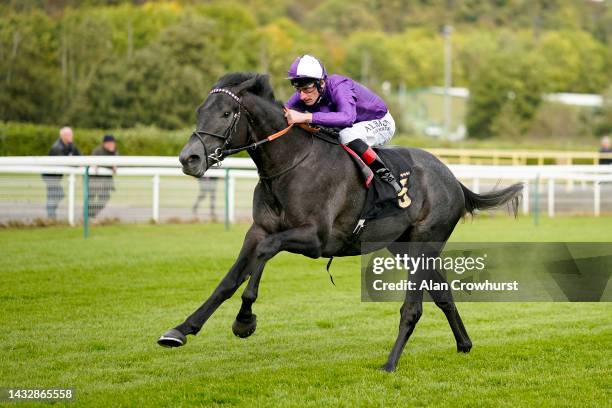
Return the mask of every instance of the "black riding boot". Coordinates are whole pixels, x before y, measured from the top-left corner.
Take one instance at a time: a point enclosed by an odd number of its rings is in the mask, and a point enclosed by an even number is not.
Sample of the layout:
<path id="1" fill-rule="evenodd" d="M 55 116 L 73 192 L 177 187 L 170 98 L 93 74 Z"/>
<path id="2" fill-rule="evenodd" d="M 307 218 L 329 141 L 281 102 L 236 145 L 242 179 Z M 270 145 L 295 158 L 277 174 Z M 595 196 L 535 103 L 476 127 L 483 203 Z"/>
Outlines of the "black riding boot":
<path id="1" fill-rule="evenodd" d="M 380 179 L 390 184 L 394 189 L 397 194 L 401 191 L 401 187 L 391 172 L 385 165 L 380 158 L 368 144 L 360 139 L 356 139 L 347 144 L 347 146 L 357 153 L 374 172 Z"/>

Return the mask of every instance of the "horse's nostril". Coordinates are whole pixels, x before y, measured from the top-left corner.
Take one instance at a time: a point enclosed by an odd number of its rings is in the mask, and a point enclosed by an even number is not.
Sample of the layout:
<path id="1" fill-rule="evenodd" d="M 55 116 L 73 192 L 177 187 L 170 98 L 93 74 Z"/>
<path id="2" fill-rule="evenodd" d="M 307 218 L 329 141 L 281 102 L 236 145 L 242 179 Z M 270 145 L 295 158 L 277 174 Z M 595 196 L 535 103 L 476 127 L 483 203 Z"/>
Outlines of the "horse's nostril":
<path id="1" fill-rule="evenodd" d="M 187 159 L 187 163 L 190 164 L 194 164 L 200 161 L 200 157 L 197 155 L 190 155 Z"/>
<path id="2" fill-rule="evenodd" d="M 180 154 L 179 159 L 180 163 L 184 166 L 194 167 L 200 164 L 201 160 L 200 156 L 196 154 Z"/>

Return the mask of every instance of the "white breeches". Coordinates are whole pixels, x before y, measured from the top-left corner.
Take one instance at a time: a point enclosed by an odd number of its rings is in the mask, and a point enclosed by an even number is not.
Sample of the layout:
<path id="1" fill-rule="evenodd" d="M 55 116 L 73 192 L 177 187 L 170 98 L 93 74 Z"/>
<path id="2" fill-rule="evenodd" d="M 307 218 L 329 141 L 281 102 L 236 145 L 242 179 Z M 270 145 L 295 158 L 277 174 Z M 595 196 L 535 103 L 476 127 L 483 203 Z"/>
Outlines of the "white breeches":
<path id="1" fill-rule="evenodd" d="M 387 143 L 393 136 L 395 132 L 395 123 L 393 118 L 388 111 L 382 118 L 374 120 L 354 123 L 352 127 L 346 128 L 340 131 L 340 142 L 345 145 L 356 139 L 364 140 L 369 146 L 378 146 Z"/>

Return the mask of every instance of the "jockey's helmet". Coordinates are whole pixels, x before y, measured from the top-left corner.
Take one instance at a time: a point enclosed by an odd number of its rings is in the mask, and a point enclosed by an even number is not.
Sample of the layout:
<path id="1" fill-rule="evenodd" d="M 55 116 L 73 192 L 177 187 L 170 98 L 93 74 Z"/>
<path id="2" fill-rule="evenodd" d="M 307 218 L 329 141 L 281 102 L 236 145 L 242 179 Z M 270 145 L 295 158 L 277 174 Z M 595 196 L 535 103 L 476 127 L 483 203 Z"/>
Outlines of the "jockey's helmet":
<path id="1" fill-rule="evenodd" d="M 316 58 L 310 55 L 302 55 L 304 56 L 297 57 L 292 64 L 288 72 L 288 78 L 293 86 L 301 87 L 326 78 L 327 77 L 327 73 L 322 63 Z"/>

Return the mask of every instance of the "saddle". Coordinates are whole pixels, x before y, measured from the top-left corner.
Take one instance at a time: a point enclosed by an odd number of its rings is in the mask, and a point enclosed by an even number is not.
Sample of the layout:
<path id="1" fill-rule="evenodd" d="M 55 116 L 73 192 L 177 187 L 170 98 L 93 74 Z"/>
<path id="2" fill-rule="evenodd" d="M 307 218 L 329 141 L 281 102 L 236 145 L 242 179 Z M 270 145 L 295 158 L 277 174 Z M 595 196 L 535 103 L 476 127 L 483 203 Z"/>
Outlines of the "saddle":
<path id="1" fill-rule="evenodd" d="M 389 183 L 382 180 L 378 177 L 372 177 L 369 183 L 365 178 L 367 191 L 366 202 L 360 216 L 360 220 L 367 220 L 387 217 L 402 211 L 411 205 L 411 200 L 408 194 L 408 182 L 412 163 L 409 157 L 400 153 L 399 149 L 392 147 L 375 147 L 374 150 L 384 162 L 388 168 L 398 181 L 402 189 L 398 194 Z M 371 174 L 372 170 L 357 156 L 361 163 L 356 164 L 358 167 L 365 166 Z"/>
<path id="2" fill-rule="evenodd" d="M 397 194 L 390 184 L 383 181 L 376 177 L 370 167 L 362 160 L 360 156 L 347 146 L 339 143 L 338 138 L 340 129 L 319 127 L 313 129 L 316 136 L 327 142 L 340 145 L 349 155 L 357 167 L 363 179 L 367 192 L 366 201 L 360 217 L 355 233 L 359 233 L 358 229 L 363 229 L 366 220 L 390 216 L 405 209 L 412 203 L 408 193 L 408 180 L 412 163 L 410 159 L 392 147 L 375 147 L 374 149 L 397 179 L 402 187 L 401 191 Z"/>

